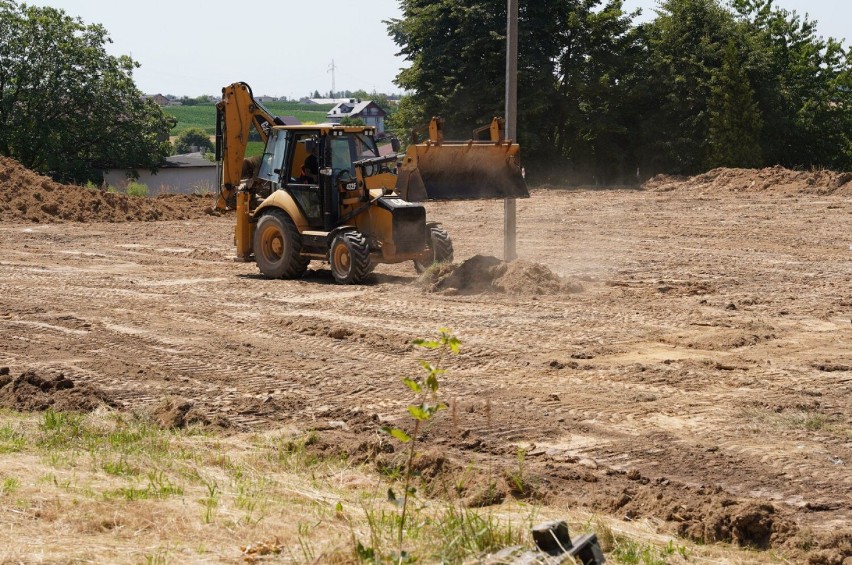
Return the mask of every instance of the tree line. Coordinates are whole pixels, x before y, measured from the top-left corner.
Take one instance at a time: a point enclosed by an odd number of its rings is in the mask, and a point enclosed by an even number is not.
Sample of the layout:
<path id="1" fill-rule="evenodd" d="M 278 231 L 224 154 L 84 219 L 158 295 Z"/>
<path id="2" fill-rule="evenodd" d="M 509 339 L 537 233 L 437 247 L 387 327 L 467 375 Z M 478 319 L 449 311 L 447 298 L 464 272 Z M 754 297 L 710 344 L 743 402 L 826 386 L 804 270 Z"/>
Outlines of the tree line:
<path id="1" fill-rule="evenodd" d="M 852 168 L 852 81 L 850 54 L 837 40 L 818 36 L 815 22 L 776 6 L 772 0 L 661 0 L 651 21 L 637 24 L 638 14 L 625 12 L 622 0 L 519 0 L 518 134 L 527 173 L 538 181 L 628 182 L 658 173 L 691 174 L 719 166 L 756 167 L 777 164 L 793 168 Z M 409 64 L 397 74 L 396 84 L 410 93 L 402 99 L 392 124 L 400 133 L 423 124 L 433 115 L 444 116 L 448 133 L 468 138 L 470 129 L 504 113 L 506 0 L 401 0 L 402 17 L 386 21 L 390 35 Z"/>
<path id="2" fill-rule="evenodd" d="M 778 164 L 793 168 L 852 169 L 852 78 L 850 54 L 839 41 L 817 35 L 815 22 L 780 8 L 768 0 L 660 0 L 653 20 L 640 24 L 637 13 L 625 12 L 622 0 L 520 0 L 518 133 L 528 177 L 536 181 L 629 182 L 659 173 L 692 174 L 718 166 L 755 167 Z M 111 40 L 103 26 L 85 23 L 61 10 L 0 0 L 0 154 L 15 158 L 28 167 L 67 181 L 97 180 L 101 170 L 112 168 L 156 169 L 170 151 L 169 134 L 174 122 L 136 88 L 131 74 L 138 64 L 127 56 L 109 56 L 104 47 Z M 402 17 L 387 21 L 388 32 L 410 64 L 397 75 L 396 84 L 407 92 L 388 121 L 400 136 L 440 114 L 446 119 L 447 134 L 463 138 L 504 111 L 506 0 L 400 0 Z"/>

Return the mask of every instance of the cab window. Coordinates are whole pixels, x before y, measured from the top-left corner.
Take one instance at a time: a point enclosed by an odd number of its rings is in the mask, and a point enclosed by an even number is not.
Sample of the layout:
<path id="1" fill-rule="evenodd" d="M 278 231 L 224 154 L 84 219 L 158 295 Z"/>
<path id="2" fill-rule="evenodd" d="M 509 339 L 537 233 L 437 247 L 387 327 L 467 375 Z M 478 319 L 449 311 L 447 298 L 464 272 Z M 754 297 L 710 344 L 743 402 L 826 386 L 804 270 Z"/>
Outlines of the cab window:
<path id="1" fill-rule="evenodd" d="M 356 154 L 359 155 L 359 159 L 374 158 L 379 156 L 378 149 L 374 137 L 361 134 L 355 134 L 356 150 Z"/>
<path id="2" fill-rule="evenodd" d="M 272 130 L 268 139 L 261 162 L 260 170 L 258 176 L 259 179 L 275 182 L 279 180 L 281 171 L 280 170 L 284 165 L 284 161 L 287 148 L 288 137 L 286 131 Z M 276 169 L 280 169 L 276 174 Z"/>
<path id="3" fill-rule="evenodd" d="M 378 150 L 375 141 L 373 137 L 354 133 L 351 133 L 331 138 L 331 164 L 333 171 L 333 178 L 337 179 L 341 171 L 348 171 L 350 177 L 354 177 L 355 173 L 352 163 L 358 160 L 377 157 L 379 156 Z"/>
<path id="4" fill-rule="evenodd" d="M 350 139 L 348 136 L 332 137 L 330 144 L 331 150 L 331 164 L 333 171 L 332 178 L 337 179 L 341 172 L 346 171 L 350 176 L 354 176 L 354 169 L 352 166 L 352 157 L 350 145 Z"/>
<path id="5" fill-rule="evenodd" d="M 295 136 L 293 144 L 293 151 L 290 171 L 291 181 L 301 184 L 318 184 L 318 165 L 319 139 L 315 131 L 310 133 L 300 133 Z"/>

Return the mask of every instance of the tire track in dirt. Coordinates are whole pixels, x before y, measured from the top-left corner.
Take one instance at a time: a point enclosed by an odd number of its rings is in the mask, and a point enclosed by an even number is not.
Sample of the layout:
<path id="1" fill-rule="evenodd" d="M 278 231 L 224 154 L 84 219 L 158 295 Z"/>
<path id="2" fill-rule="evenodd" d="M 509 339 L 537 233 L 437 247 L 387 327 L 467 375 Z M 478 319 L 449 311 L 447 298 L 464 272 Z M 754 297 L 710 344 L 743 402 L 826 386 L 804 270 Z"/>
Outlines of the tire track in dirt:
<path id="1" fill-rule="evenodd" d="M 321 429 L 343 425 L 365 434 L 380 426 L 371 417 L 403 424 L 409 399 L 399 377 L 418 373 L 417 360 L 429 355 L 410 346 L 412 338 L 431 336 L 440 325 L 452 328 L 462 339 L 462 355 L 448 359 L 442 389 L 456 406 L 455 433 L 447 410 L 430 437 L 458 433 L 461 452 L 516 463 L 518 445 L 531 449 L 530 462 L 547 461 L 534 469 L 548 477 L 592 474 L 604 493 L 623 484 L 627 473 L 651 482 L 666 481 L 776 502 L 794 513 L 799 524 L 817 529 L 850 518 L 850 379 L 843 366 L 852 365 L 849 284 L 852 272 L 842 226 L 849 213 L 846 199 L 826 199 L 836 210 L 804 198 L 779 205 L 770 196 L 744 199 L 633 192 L 560 192 L 519 203 L 519 251 L 524 258 L 584 280 L 584 293 L 560 296 L 441 296 L 418 289 L 410 265 L 381 266 L 369 285 L 352 289 L 333 285 L 327 270 L 316 264 L 303 281 L 268 281 L 257 277 L 256 266 L 222 260 L 232 239 L 230 219 L 127 226 L 65 224 L 22 234 L 19 227 L 0 226 L 0 247 L 9 250 L 0 266 L 0 330 L 7 345 L 0 361 L 18 371 L 32 365 L 98 384 L 131 406 L 151 406 L 170 393 L 184 396 L 231 420 L 236 427 L 256 429 L 288 423 Z M 458 261 L 479 253 L 500 254 L 501 207 L 496 203 L 452 204 L 433 208 L 455 237 Z"/>

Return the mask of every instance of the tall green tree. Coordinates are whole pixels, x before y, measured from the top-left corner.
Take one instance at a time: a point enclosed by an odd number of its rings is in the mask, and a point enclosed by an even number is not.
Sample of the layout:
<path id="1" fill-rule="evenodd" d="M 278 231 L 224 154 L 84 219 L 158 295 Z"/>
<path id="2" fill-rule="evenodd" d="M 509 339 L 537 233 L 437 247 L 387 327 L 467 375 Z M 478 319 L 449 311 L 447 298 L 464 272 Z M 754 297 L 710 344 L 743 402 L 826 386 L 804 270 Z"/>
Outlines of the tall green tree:
<path id="1" fill-rule="evenodd" d="M 424 125 L 432 115 L 445 116 L 448 135 L 458 136 L 502 113 L 500 109 L 504 97 L 500 93 L 506 80 L 501 79 L 500 68 L 505 69 L 505 59 L 501 59 L 506 21 L 505 1 L 501 9 L 499 0 L 401 0 L 402 18 L 387 22 L 390 35 L 400 47 L 400 52 L 411 64 L 397 75 L 395 82 L 402 88 L 413 92 L 412 97 L 417 103 L 417 114 L 410 117 L 414 122 L 403 124 L 410 128 Z"/>
<path id="2" fill-rule="evenodd" d="M 202 128 L 189 128 L 178 135 L 175 140 L 173 153 L 177 155 L 189 153 L 193 151 L 199 151 L 203 153 L 214 151 L 214 147 L 209 135 Z"/>
<path id="3" fill-rule="evenodd" d="M 587 181 L 605 182 L 622 179 L 635 169 L 635 159 L 630 132 L 637 109 L 636 89 L 642 52 L 639 36 L 632 24 L 633 14 L 624 13 L 622 0 L 604 3 L 599 0 L 583 0 L 565 8 L 558 23 L 557 93 L 552 99 L 554 137 L 559 155 L 570 163 L 574 178 Z"/>
<path id="4" fill-rule="evenodd" d="M 764 125 L 761 141 L 766 162 L 793 167 L 825 166 L 846 170 L 852 166 L 852 53 L 845 51 L 839 42 L 831 38 L 825 39 L 817 35 L 816 22 L 775 6 L 773 0 L 732 0 L 733 7 L 744 22 L 751 41 L 751 72 L 758 102 L 763 113 Z"/>
<path id="5" fill-rule="evenodd" d="M 610 181 L 649 176 L 659 172 L 693 174 L 715 165 L 754 166 L 780 164 L 792 167 L 826 166 L 852 168 L 852 51 L 846 53 L 838 42 L 817 37 L 814 23 L 774 6 L 773 0 L 660 0 L 653 21 L 634 26 L 634 14 L 625 14 L 621 0 L 520 0 L 518 122 L 523 158 L 532 180 Z M 505 59 L 506 0 L 401 0 L 402 18 L 387 22 L 389 32 L 410 64 L 395 80 L 408 93 L 391 122 L 398 131 L 424 125 L 433 114 L 447 119 L 447 134 L 459 137 L 503 112 Z"/>
<path id="6" fill-rule="evenodd" d="M 725 50 L 721 69 L 717 72 L 712 85 L 710 99 L 708 103 L 709 119 L 708 144 L 708 167 L 724 166 L 749 168 L 763 165 L 760 137 L 762 126 L 761 113 L 748 77 L 740 61 L 740 51 L 734 41 L 730 40 Z"/>
<path id="7" fill-rule="evenodd" d="M 623 153 L 627 130 L 619 121 L 624 109 L 625 70 L 633 63 L 628 49 L 635 46 L 635 38 L 629 34 L 630 18 L 623 12 L 621 0 L 558 0 L 547 2 L 520 0 L 519 15 L 518 110 L 519 136 L 528 173 L 541 177 L 555 175 L 559 170 L 580 174 L 595 172 L 598 158 L 601 162 Z M 467 137 L 472 128 L 488 123 L 493 116 L 503 116 L 505 94 L 506 2 L 502 0 L 401 0 L 402 18 L 387 21 L 390 34 L 411 66 L 399 72 L 395 83 L 412 94 L 401 102 L 392 125 L 401 130 L 424 125 L 433 114 L 445 117 L 448 136 Z"/>
<path id="8" fill-rule="evenodd" d="M 663 0 L 657 10 L 657 18 L 647 25 L 643 32 L 648 51 L 648 59 L 644 71 L 648 87 L 644 95 L 652 107 L 640 125 L 639 138 L 642 144 L 641 167 L 645 174 L 664 172 L 688 174 L 699 172 L 704 166 L 708 150 L 709 110 L 713 79 L 721 70 L 725 46 L 739 34 L 738 24 L 731 11 L 722 6 L 718 0 Z"/>
<path id="9" fill-rule="evenodd" d="M 133 82 L 132 72 L 139 65 L 127 56 L 114 57 L 106 53 L 105 46 L 110 40 L 105 28 L 96 24 L 87 24 L 55 8 L 20 5 L 11 0 L 0 0 L 0 154 L 16 158 L 25 166 L 51 175 L 58 179 L 81 181 L 99 178 L 101 169 L 112 168 L 156 169 L 169 152 L 168 134 L 173 122 L 164 115 L 158 106 L 144 97 Z"/>

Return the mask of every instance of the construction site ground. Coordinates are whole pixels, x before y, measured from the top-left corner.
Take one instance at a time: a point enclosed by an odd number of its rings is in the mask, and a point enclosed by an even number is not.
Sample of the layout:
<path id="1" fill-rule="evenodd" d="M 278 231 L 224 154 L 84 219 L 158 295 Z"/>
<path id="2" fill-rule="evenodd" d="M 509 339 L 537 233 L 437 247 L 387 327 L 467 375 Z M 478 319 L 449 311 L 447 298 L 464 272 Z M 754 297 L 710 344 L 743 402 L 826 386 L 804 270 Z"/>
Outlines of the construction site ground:
<path id="1" fill-rule="evenodd" d="M 817 563 L 849 563 L 852 558 L 852 196 L 848 178 L 770 169 L 762 171 L 716 171 L 696 179 L 658 178 L 639 189 L 534 190 L 531 198 L 518 201 L 518 263 L 506 266 L 491 258 L 503 256 L 503 203 L 489 201 L 427 204 L 429 220 L 442 221 L 454 240 L 456 266 L 419 279 L 411 264 L 379 265 L 364 286 L 336 286 L 326 264 L 313 262 L 303 280 L 265 280 L 254 264 L 233 261 L 233 217 L 204 214 L 212 199 L 185 197 L 178 220 L 162 215 L 124 218 L 159 221 L 99 221 L 97 215 L 29 217 L 9 209 L 0 228 L 0 364 L 13 377 L 65 378 L 96 390 L 118 410 L 153 409 L 169 397 L 189 401 L 196 419 L 225 436 L 287 425 L 315 431 L 354 457 L 383 457 L 381 424 L 409 427 L 405 408 L 413 400 L 400 379 L 420 372 L 418 360 L 431 357 L 410 343 L 448 327 L 461 341 L 461 354 L 442 359 L 441 395 L 449 405 L 426 434 L 423 449 L 440 450 L 446 467 L 474 467 L 484 481 L 496 469 L 517 469 L 521 453 L 528 490 L 514 493 L 511 481 L 499 482 L 507 494 L 630 520 L 654 520 L 660 530 L 703 542 L 729 542 Z M 25 398 L 8 398 L 6 408 L 27 409 Z"/>

